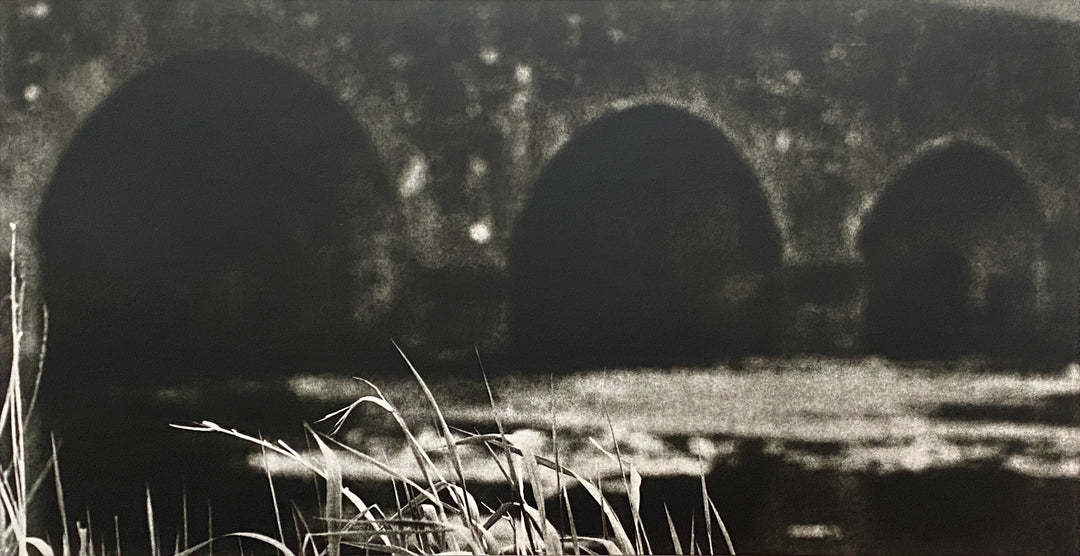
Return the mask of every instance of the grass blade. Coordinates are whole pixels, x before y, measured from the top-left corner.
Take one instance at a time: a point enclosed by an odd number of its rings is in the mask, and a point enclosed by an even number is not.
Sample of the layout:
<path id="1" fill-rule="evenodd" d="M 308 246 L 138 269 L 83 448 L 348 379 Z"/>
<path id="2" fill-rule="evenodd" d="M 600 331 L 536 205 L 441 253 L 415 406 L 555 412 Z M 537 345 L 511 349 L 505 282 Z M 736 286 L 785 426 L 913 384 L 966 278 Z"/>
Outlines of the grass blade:
<path id="1" fill-rule="evenodd" d="M 53 549 L 42 539 L 34 537 L 27 537 L 25 540 L 26 543 L 32 546 L 43 556 L 54 556 Z"/>
<path id="2" fill-rule="evenodd" d="M 89 522 L 85 527 L 80 523 L 76 523 L 77 535 L 79 539 L 79 545 L 78 556 L 91 556 L 92 553 L 91 538 L 89 527 Z"/>
<path id="3" fill-rule="evenodd" d="M 268 536 L 256 533 L 239 532 L 223 535 L 222 537 L 214 538 L 202 542 L 174 555 L 175 556 L 190 556 L 206 547 L 210 547 L 214 541 L 227 537 L 243 538 L 247 538 L 259 541 L 272 547 L 279 551 L 283 556 L 297 556 L 284 543 Z"/>
<path id="4" fill-rule="evenodd" d="M 709 511 L 709 499 L 706 487 L 704 469 L 701 467 L 700 476 L 701 490 L 703 505 L 703 509 L 705 516 L 705 524 L 707 535 L 709 552 L 710 556 L 715 554 L 713 541 L 711 515 Z M 699 459 L 699 466 L 701 466 L 701 460 Z"/>
<path id="5" fill-rule="evenodd" d="M 149 534 L 150 552 L 151 556 L 160 556 L 156 535 L 155 524 L 152 501 L 149 486 L 146 487 L 146 505 L 147 519 Z"/>
<path id="6" fill-rule="evenodd" d="M 565 483 L 562 483 L 560 489 L 567 514 L 567 518 L 571 534 L 571 538 L 574 548 L 574 554 L 576 555 L 580 554 L 581 545 L 576 526 Z"/>
<path id="7" fill-rule="evenodd" d="M 121 547 L 119 528 L 118 520 L 118 516 L 114 515 L 114 530 L 116 545 L 116 552 L 117 556 L 122 556 Z"/>
<path id="8" fill-rule="evenodd" d="M 623 459 L 609 417 L 608 422 L 616 452 L 614 454 L 604 449 L 593 437 L 588 440 L 600 451 L 618 464 L 625 491 L 628 497 L 635 534 L 635 553 L 651 553 L 651 544 L 646 535 L 644 525 L 640 515 L 640 490 L 642 482 L 642 477 L 631 461 Z M 644 540 L 644 547 L 641 545 Z"/>
<path id="9" fill-rule="evenodd" d="M 524 498 L 521 494 L 521 482 L 517 474 L 516 467 L 514 466 L 510 450 L 505 447 L 511 444 L 506 438 L 504 426 L 496 408 L 491 387 L 488 378 L 481 362 L 481 371 L 493 416 L 495 420 L 498 432 L 499 438 L 503 443 L 506 456 L 510 487 L 515 494 L 518 494 L 519 502 L 524 503 Z M 477 350 L 477 357 L 479 361 L 479 353 Z M 490 446 L 490 444 L 484 444 Z"/>
<path id="10" fill-rule="evenodd" d="M 610 417 L 605 407 L 604 411 L 614 447 L 615 451 L 614 458 L 619 467 L 620 474 L 628 500 L 630 505 L 635 536 L 635 549 L 636 553 L 640 554 L 644 553 L 642 543 L 640 529 L 638 525 L 640 521 L 640 488 L 635 491 L 632 487 L 631 483 L 628 479 L 621 452 L 619 445 Z M 640 475 L 638 482 L 640 486 Z M 608 454 L 610 458 L 612 454 Z"/>
<path id="11" fill-rule="evenodd" d="M 208 552 L 209 556 L 213 556 L 213 517 L 212 504 L 208 499 L 207 504 L 207 523 L 208 531 L 207 535 L 209 539 L 207 544 Z"/>
<path id="12" fill-rule="evenodd" d="M 579 548 L 586 550 L 589 554 L 600 554 L 595 550 L 591 549 L 587 544 L 595 545 L 595 546 L 603 548 L 606 554 L 625 554 L 619 549 L 618 545 L 607 539 L 594 537 L 580 537 L 578 541 L 582 544 Z"/>
<path id="13" fill-rule="evenodd" d="M 54 434 L 50 433 L 50 438 L 52 453 L 52 459 L 55 483 L 55 487 L 62 528 L 62 552 L 63 556 L 71 556 L 71 548 L 68 521 L 59 466 L 58 450 Z"/>
<path id="14" fill-rule="evenodd" d="M 284 541 L 283 525 L 279 509 L 275 486 L 271 475 L 265 447 L 264 445 L 260 445 L 263 464 L 269 487 L 278 534 L 279 540 Z M 188 544 L 187 531 L 186 500 L 186 492 L 185 490 L 184 504 L 185 508 L 184 517 L 184 546 L 186 550 Z"/>
<path id="15" fill-rule="evenodd" d="M 691 525 L 689 541 L 689 551 L 690 556 L 694 556 L 696 554 L 700 554 L 700 550 L 695 551 L 695 547 L 697 547 L 696 532 L 695 530 L 696 522 L 694 517 L 692 513 L 691 518 Z"/>
<path id="16" fill-rule="evenodd" d="M 440 482 L 444 480 L 440 471 L 425 451 L 423 447 L 412 433 L 400 412 L 389 402 L 378 387 L 369 381 L 357 378 L 376 391 L 377 397 L 367 396 L 358 401 L 366 401 L 374 404 L 386 411 L 393 417 L 405 437 L 410 450 L 420 469 L 424 479 L 431 491 L 435 492 L 435 481 L 431 475 L 432 471 Z M 446 520 L 445 511 L 441 502 L 436 504 L 442 520 Z M 340 445 L 348 449 L 343 443 L 336 442 Z"/>
<path id="17" fill-rule="evenodd" d="M 663 505 L 673 545 L 673 551 L 678 556 L 683 556 L 683 550 L 680 542 L 678 538 L 677 533 L 666 502 Z"/>
<path id="18" fill-rule="evenodd" d="M 598 487 L 571 470 L 566 470 L 574 477 L 601 508 L 604 514 L 610 523 L 612 530 L 614 541 L 623 553 L 634 553 L 634 547 L 611 506 L 607 501 Z"/>
<path id="19" fill-rule="evenodd" d="M 719 525 L 730 555 L 735 556 L 735 551 L 728 531 L 715 505 L 711 499 L 711 497 L 707 497 L 708 503 L 711 510 Z"/>
<path id="20" fill-rule="evenodd" d="M 449 451 L 449 456 L 462 489 L 467 490 L 464 472 L 456 448 L 455 440 L 448 426 L 444 416 L 433 394 L 419 373 L 395 341 L 394 346 L 406 363 L 422 390 L 428 402 L 435 413 L 440 431 Z M 473 532 L 473 540 L 477 543 L 482 543 L 481 537 L 475 533 L 475 523 L 479 516 L 474 516 L 466 500 L 454 500 L 459 503 L 467 527 Z"/>
<path id="21" fill-rule="evenodd" d="M 401 473 L 384 463 L 369 455 L 359 451 L 332 438 L 328 437 L 322 437 L 327 441 L 331 442 L 348 453 L 376 467 L 388 476 L 416 490 L 424 497 L 438 507 L 442 507 L 443 504 L 436 494 L 437 490 L 433 485 L 430 490 L 424 488 Z"/>
<path id="22" fill-rule="evenodd" d="M 93 538 L 93 534 L 91 514 L 89 507 L 86 510 L 86 547 L 86 551 L 89 556 L 93 556 L 93 546 L 92 542 Z"/>
<path id="23" fill-rule="evenodd" d="M 323 456 L 326 481 L 326 493 L 325 518 L 327 522 L 327 556 L 340 556 L 341 531 L 334 531 L 335 524 L 339 523 L 342 519 L 342 474 L 340 462 L 335 454 L 312 429 L 308 428 L 318 447 Z"/>
<path id="24" fill-rule="evenodd" d="M 462 488 L 466 489 L 465 476 L 456 449 L 456 443 L 443 414 L 433 394 L 426 383 L 399 346 L 395 342 L 394 345 L 407 364 L 415 379 L 420 386 L 428 402 L 435 413 L 439 431 L 446 443 L 455 472 Z M 463 514 L 468 518 L 470 510 L 466 507 L 462 507 Z"/>
<path id="25" fill-rule="evenodd" d="M 536 506 L 537 519 L 546 549 L 549 554 L 560 552 L 560 542 L 557 532 L 547 519 L 544 499 L 541 481 L 539 475 L 539 467 L 533 454 L 527 452 L 522 459 L 524 466 L 524 472 L 529 481 Z"/>
<path id="26" fill-rule="evenodd" d="M 183 549 L 186 550 L 190 543 L 189 538 L 188 506 L 186 485 L 182 491 L 182 529 Z M 276 499 L 275 501 L 275 513 L 276 511 Z"/>

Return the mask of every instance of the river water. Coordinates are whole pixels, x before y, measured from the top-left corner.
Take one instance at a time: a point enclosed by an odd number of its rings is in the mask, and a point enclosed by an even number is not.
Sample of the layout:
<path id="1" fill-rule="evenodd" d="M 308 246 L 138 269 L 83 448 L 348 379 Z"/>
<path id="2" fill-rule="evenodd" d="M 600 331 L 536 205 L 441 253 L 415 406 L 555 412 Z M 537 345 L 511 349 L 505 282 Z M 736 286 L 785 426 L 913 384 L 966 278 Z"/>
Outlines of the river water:
<path id="1" fill-rule="evenodd" d="M 426 377 L 448 423 L 469 432 L 496 432 L 496 416 L 515 444 L 559 461 L 583 476 L 600 480 L 618 511 L 627 513 L 622 474 L 631 463 L 642 476 L 642 513 L 654 552 L 673 551 L 663 506 L 668 506 L 684 550 L 689 550 L 691 522 L 699 550 L 709 551 L 701 497 L 702 478 L 739 552 L 867 554 L 1077 554 L 1078 486 L 1080 482 L 1080 369 L 1075 364 L 1059 372 L 1034 374 L 983 370 L 976 363 L 903 366 L 875 358 L 850 359 L 807 357 L 744 360 L 737 368 L 611 369 L 541 377 L 501 373 L 491 379 L 493 406 L 480 376 Z M 272 471 L 280 508 L 288 515 L 290 498 L 303 510 L 318 507 L 318 487 L 311 474 L 287 460 L 225 435 L 179 431 L 166 425 L 211 420 L 225 427 L 281 439 L 317 459 L 317 453 L 304 439 L 300 425 L 375 392 L 368 384 L 347 376 L 302 375 L 277 383 L 243 381 L 176 385 L 148 393 L 135 387 L 111 389 L 109 427 L 125 422 L 122 435 L 100 431 L 95 450 L 62 452 L 61 462 L 77 477 L 71 495 L 97 512 L 98 527 L 114 525 L 110 513 L 135 524 L 131 540 L 145 539 L 145 487 L 152 487 L 160 535 L 178 537 L 184 504 L 192 539 L 237 528 L 275 530 L 265 469 Z M 384 410 L 366 403 L 351 414 L 335 437 L 417 479 L 420 473 L 398 430 Z M 436 455 L 445 451 L 433 425 L 431 408 L 412 378 L 372 378 L 405 418 L 416 437 Z M 467 484 L 493 507 L 510 497 L 504 476 L 485 449 L 460 448 Z M 353 490 L 383 507 L 394 502 L 387 476 L 371 465 L 344 457 L 344 478 Z M 573 483 L 567 485 L 579 534 L 602 534 L 599 508 Z M 540 475 L 553 520 L 566 519 L 555 474 Z M 87 476 L 95 477 L 94 488 L 79 488 Z M 714 551 L 725 550 L 715 529 Z"/>

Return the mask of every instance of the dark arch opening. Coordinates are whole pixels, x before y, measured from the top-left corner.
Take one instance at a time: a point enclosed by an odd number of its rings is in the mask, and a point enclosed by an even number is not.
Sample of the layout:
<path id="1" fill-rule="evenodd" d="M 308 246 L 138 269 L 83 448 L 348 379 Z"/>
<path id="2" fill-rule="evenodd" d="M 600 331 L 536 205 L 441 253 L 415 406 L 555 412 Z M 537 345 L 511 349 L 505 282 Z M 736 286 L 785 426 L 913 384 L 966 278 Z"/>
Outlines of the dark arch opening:
<path id="1" fill-rule="evenodd" d="M 340 343 L 351 322 L 354 291 L 359 285 L 352 272 L 355 249 L 350 209 L 376 214 L 393 195 L 369 138 L 331 94 L 304 73 L 265 56 L 238 52 L 215 52 L 179 56 L 131 80 L 100 107 L 71 142 L 49 186 L 39 216 L 39 235 L 44 257 L 44 290 L 53 318 L 51 367 L 73 363 L 68 373 L 190 376 L 219 372 L 263 374 L 296 370 Z"/>
<path id="2" fill-rule="evenodd" d="M 869 351 L 904 360 L 946 360 L 970 354 L 990 355 L 1012 363 L 1045 357 L 1046 345 L 1039 339 L 1047 324 L 1048 303 L 1039 300 L 1039 265 L 1044 263 L 1043 242 L 1046 226 L 1035 195 L 1013 164 L 994 152 L 972 144 L 959 143 L 927 155 L 907 167 L 886 190 L 865 225 L 859 244 L 866 264 L 869 290 L 864 317 L 864 345 Z"/>
<path id="3" fill-rule="evenodd" d="M 353 366 L 357 335 L 364 333 L 354 315 L 375 278 L 356 263 L 371 255 L 362 238 L 393 223 L 394 192 L 368 135 L 332 94 L 300 70 L 261 54 L 220 51 L 179 55 L 132 79 L 102 104 L 72 139 L 45 194 L 37 223 L 44 268 L 43 290 L 52 318 L 45 380 L 51 423 L 63 439 L 69 508 L 89 503 L 104 525 L 116 514 L 133 529 L 147 482 L 165 510 L 177 508 L 183 481 L 192 497 L 214 493 L 215 526 L 242 527 L 243 505 L 256 506 L 262 490 L 241 493 L 242 455 L 222 453 L 222 444 L 166 426 L 212 416 L 239 428 L 300 426 L 298 405 L 285 388 L 274 390 L 263 380 L 296 372 L 325 372 Z M 161 385 L 183 385 L 210 381 L 200 411 L 157 395 Z M 229 399 L 218 395 L 213 381 L 231 377 L 258 378 L 251 394 Z"/>
<path id="4" fill-rule="evenodd" d="M 604 117 L 582 129 L 549 163 L 534 186 L 531 199 L 518 219 L 511 249 L 511 348 L 520 365 L 566 368 L 612 365 L 694 364 L 765 350 L 769 339 L 768 290 L 781 261 L 778 234 L 757 179 L 731 143 L 712 125 L 681 110 L 655 105 L 634 108 Z"/>

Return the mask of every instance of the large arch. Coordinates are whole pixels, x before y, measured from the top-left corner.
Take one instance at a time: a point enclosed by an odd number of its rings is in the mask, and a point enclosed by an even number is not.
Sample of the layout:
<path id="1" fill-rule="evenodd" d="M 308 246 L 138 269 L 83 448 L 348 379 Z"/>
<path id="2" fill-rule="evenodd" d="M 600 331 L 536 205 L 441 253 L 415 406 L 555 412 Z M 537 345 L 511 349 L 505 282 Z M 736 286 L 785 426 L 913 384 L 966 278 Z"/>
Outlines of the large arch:
<path id="1" fill-rule="evenodd" d="M 299 425 L 300 411 L 283 386 L 236 399 L 216 398 L 215 380 L 231 377 L 268 378 L 296 372 L 324 372 L 355 364 L 353 347 L 364 332 L 356 313 L 377 277 L 363 271 L 379 264 L 358 264 L 375 255 L 362 239 L 394 223 L 395 195 L 368 135 L 331 93 L 302 71 L 264 55 L 230 50 L 179 55 L 135 77 L 108 98 L 82 126 L 59 162 L 40 209 L 37 229 L 43 254 L 44 296 L 52 317 L 44 381 L 49 424 L 61 437 L 69 508 L 90 504 L 104 526 L 112 514 L 136 524 L 147 484 L 166 510 L 174 509 L 184 481 L 192 500 L 215 493 L 214 508 L 224 527 L 243 528 L 245 515 L 229 498 L 245 499 L 244 467 L 218 444 L 166 426 L 201 418 L 191 412 L 205 411 L 233 426 L 273 428 Z M 157 388 L 209 381 L 207 396 L 197 408 L 172 403 Z"/>
<path id="2" fill-rule="evenodd" d="M 659 105 L 644 105 L 605 116 L 583 128 L 551 160 L 532 189 L 532 196 L 517 222 L 510 254 L 512 350 L 521 364 L 568 368 L 594 366 L 696 363 L 763 350 L 770 336 L 766 293 L 780 264 L 779 236 L 757 179 L 729 140 L 712 125 L 683 111 Z"/>
<path id="3" fill-rule="evenodd" d="M 864 345 L 868 351 L 899 359 L 950 359 L 971 354 L 990 355 L 1017 362 L 1047 349 L 1039 339 L 1047 324 L 1048 303 L 1045 298 L 1043 240 L 1047 225 L 1034 192 L 1013 164 L 991 149 L 966 142 L 956 142 L 922 156 L 903 170 L 886 189 L 865 224 L 859 242 L 866 266 L 869 289 L 864 316 Z"/>
<path id="4" fill-rule="evenodd" d="M 221 371 L 261 373 L 290 370 L 321 351 L 332 350 L 352 320 L 354 289 L 365 284 L 354 270 L 356 225 L 378 226 L 394 196 L 370 139 L 333 95 L 300 71 L 266 56 L 239 52 L 210 52 L 178 56 L 132 79 L 97 109 L 70 143 L 47 190 L 39 216 L 39 235 L 44 258 L 44 291 L 52 316 L 51 367 L 79 364 L 63 372 L 131 374 L 133 378 L 158 371 L 183 377 Z M 366 218 L 355 219 L 349 211 L 364 211 Z"/>

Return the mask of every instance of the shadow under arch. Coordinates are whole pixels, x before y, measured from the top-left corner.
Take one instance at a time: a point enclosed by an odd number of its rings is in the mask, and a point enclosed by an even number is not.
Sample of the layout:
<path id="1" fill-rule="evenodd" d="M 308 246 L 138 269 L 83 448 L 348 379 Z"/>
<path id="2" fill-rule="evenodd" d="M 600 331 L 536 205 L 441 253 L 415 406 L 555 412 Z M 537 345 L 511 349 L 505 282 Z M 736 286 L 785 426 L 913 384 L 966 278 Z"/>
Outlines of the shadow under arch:
<path id="1" fill-rule="evenodd" d="M 55 367 L 77 353 L 84 372 L 131 373 L 133 379 L 154 369 L 197 378 L 210 371 L 205 364 L 212 360 L 239 373 L 263 374 L 288 371 L 339 342 L 353 319 L 353 297 L 365 284 L 353 274 L 354 259 L 371 253 L 357 253 L 356 226 L 383 227 L 394 193 L 367 134 L 335 97 L 303 72 L 264 55 L 232 51 L 180 55 L 132 79 L 96 109 L 69 145 L 50 183 L 39 214 L 38 231 L 43 252 L 45 297 L 52 313 L 51 361 Z M 369 218 L 355 218 L 349 211 L 363 212 Z"/>
<path id="2" fill-rule="evenodd" d="M 149 483 L 166 508 L 185 480 L 193 500 L 214 491 L 215 526 L 239 528 L 243 507 L 230 512 L 230 505 L 260 505 L 258 491 L 235 493 L 242 481 L 229 479 L 246 468 L 241 461 L 224 464 L 220 444 L 166 427 L 211 415 L 238 428 L 299 426 L 299 409 L 287 389 L 273 390 L 263 380 L 296 372 L 326 372 L 353 366 L 356 338 L 364 333 L 354 314 L 378 277 L 356 265 L 376 254 L 360 238 L 394 225 L 395 195 L 369 136 L 333 94 L 300 70 L 265 55 L 236 51 L 213 51 L 178 55 L 132 78 L 98 107 L 69 144 L 46 191 L 37 221 L 44 272 L 43 288 L 51 319 L 44 387 L 51 425 L 62 436 L 70 508 L 90 503 L 106 527 L 115 514 L 131 528 L 139 522 L 140 504 Z M 159 396 L 158 388 L 167 385 L 182 393 L 203 383 L 202 405 L 195 409 Z M 226 377 L 251 379 L 255 394 L 227 400 L 214 385 Z"/>
<path id="3" fill-rule="evenodd" d="M 661 105 L 643 105 L 605 116 L 581 129 L 549 162 L 532 189 L 532 197 L 517 221 L 510 253 L 511 350 L 519 366 L 563 369 L 621 365 L 695 364 L 767 350 L 770 338 L 769 294 L 781 257 L 779 236 L 757 178 L 728 139 L 712 125 L 684 111 Z"/>
<path id="4" fill-rule="evenodd" d="M 955 142 L 925 155 L 904 168 L 882 195 L 867 220 L 860 237 L 860 248 L 865 262 L 868 284 L 868 298 L 864 314 L 863 343 L 866 350 L 901 360 L 947 360 L 971 354 L 987 355 L 1014 365 L 1045 357 L 1046 347 L 1039 339 L 1047 324 L 1047 304 L 1040 301 L 1039 266 L 1044 264 L 1043 246 L 1046 224 L 1034 191 L 1011 162 L 990 149 L 967 142 Z"/>

